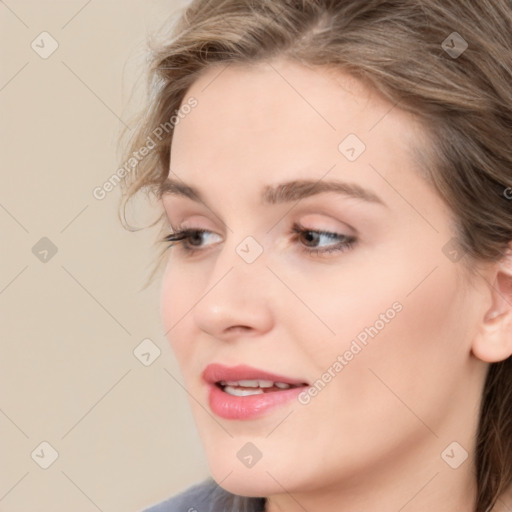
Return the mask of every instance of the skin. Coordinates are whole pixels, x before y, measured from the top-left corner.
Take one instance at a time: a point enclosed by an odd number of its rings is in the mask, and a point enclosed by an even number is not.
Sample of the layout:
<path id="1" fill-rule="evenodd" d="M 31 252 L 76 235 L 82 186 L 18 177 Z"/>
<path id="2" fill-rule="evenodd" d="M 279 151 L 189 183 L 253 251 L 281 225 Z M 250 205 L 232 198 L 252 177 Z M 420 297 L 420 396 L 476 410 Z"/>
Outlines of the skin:
<path id="1" fill-rule="evenodd" d="M 418 121 L 344 73 L 310 68 L 280 59 L 265 64 L 208 68 L 185 94 L 198 99 L 198 106 L 176 126 L 171 152 L 171 174 L 201 191 L 207 205 L 168 193 L 161 199 L 171 226 L 208 229 L 198 253 L 189 256 L 180 245 L 170 248 L 160 296 L 163 326 L 181 369 L 193 413 L 214 479 L 230 492 L 243 495 L 268 497 L 266 512 L 315 510 L 348 512 L 447 511 L 472 510 L 476 492 L 473 470 L 477 411 L 488 363 L 510 356 L 510 305 L 496 294 L 503 270 L 492 264 L 478 266 L 479 275 L 471 281 L 464 269 L 464 259 L 454 262 L 441 250 L 452 237 L 451 211 L 422 177 L 410 150 L 428 143 Z M 208 363 L 245 364 L 312 383 L 324 374 L 364 328 L 373 325 L 397 300 L 403 307 L 353 359 L 305 406 L 295 400 L 254 420 L 226 420 L 212 415 L 201 373 Z M 301 178 L 318 180 L 337 179 L 357 184 L 378 195 L 386 206 L 328 192 L 290 203 L 263 206 L 258 197 L 263 186 Z M 295 221 L 308 228 L 356 236 L 356 243 L 345 251 L 319 255 L 305 253 L 307 239 L 294 239 L 290 229 Z M 349 133 L 358 135 L 367 149 L 352 163 L 337 148 Z M 263 247 L 263 253 L 248 265 L 235 249 L 249 235 Z M 263 454 L 261 460 L 250 469 L 240 462 L 236 453 L 249 441 Z M 466 449 L 469 458 L 454 470 L 440 455 L 454 441 L 461 445 L 452 452 L 457 459 Z M 336 245 L 338 240 L 321 237 L 317 242 L 322 250 Z"/>

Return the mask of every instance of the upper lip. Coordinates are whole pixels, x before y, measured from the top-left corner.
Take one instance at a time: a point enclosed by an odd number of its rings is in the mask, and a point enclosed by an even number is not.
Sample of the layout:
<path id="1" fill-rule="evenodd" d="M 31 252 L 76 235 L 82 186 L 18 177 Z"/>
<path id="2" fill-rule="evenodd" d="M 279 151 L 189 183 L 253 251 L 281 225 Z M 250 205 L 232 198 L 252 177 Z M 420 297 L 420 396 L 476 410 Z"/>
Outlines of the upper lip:
<path id="1" fill-rule="evenodd" d="M 204 370 L 202 374 L 204 381 L 213 384 L 222 381 L 258 380 L 266 380 L 294 385 L 308 385 L 305 381 L 276 374 L 270 372 L 245 365 L 239 365 L 230 367 L 220 364 L 214 363 L 208 365 Z"/>

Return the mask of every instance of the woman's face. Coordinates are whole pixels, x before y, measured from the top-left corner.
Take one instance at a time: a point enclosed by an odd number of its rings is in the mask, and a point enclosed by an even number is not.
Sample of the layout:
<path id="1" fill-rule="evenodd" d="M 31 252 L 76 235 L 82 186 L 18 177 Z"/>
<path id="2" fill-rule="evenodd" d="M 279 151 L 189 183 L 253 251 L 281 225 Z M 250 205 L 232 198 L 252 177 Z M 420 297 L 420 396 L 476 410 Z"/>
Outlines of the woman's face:
<path id="1" fill-rule="evenodd" d="M 179 193 L 172 185 L 162 199 L 172 228 L 206 230 L 168 249 L 168 261 L 162 285 L 161 308 L 164 327 L 183 374 L 183 381 L 214 478 L 233 493 L 259 495 L 315 491 L 348 480 L 392 478 L 399 470 L 424 483 L 440 471 L 447 479 L 468 467 L 463 450 L 471 451 L 485 365 L 471 354 L 471 343 L 482 304 L 476 289 L 465 285 L 462 263 L 453 249 L 450 212 L 434 190 L 421 177 L 409 150 L 415 143 L 421 148 L 423 134 L 413 118 L 347 76 L 278 60 L 252 67 L 234 66 L 209 68 L 191 87 L 184 101 L 193 96 L 198 103 L 176 126 L 172 147 L 170 177 L 177 183 L 195 188 L 202 200 Z M 210 364 L 254 367 L 257 373 L 205 373 L 209 380 L 268 380 L 262 372 L 277 374 L 285 382 L 305 383 L 310 386 L 286 391 L 285 386 L 243 391 L 234 383 L 227 392 L 203 379 L 203 373 Z M 317 185 L 315 191 L 299 184 L 303 179 Z M 330 183 L 345 184 L 336 189 L 326 190 Z M 442 452 L 455 441 L 448 458 Z"/>

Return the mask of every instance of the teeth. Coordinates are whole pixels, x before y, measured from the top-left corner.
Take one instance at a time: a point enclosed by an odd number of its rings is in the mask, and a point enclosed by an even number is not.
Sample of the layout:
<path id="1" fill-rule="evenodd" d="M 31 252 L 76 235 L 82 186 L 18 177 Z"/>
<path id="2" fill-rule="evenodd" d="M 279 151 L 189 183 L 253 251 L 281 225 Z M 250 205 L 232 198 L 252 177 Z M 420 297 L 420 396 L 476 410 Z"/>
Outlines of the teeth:
<path id="1" fill-rule="evenodd" d="M 260 388 L 269 388 L 273 386 L 273 381 L 265 380 L 259 380 L 257 381 Z"/>
<path id="2" fill-rule="evenodd" d="M 257 380 L 241 380 L 239 381 L 227 381 L 227 385 L 232 386 L 248 387 L 255 388 L 259 387 L 259 381 Z"/>
<path id="3" fill-rule="evenodd" d="M 287 389 L 291 387 L 291 385 L 286 383 L 275 382 L 268 380 L 242 380 L 238 381 L 220 381 L 221 386 L 237 387 L 254 388 L 270 388 L 275 386 L 281 389 Z"/>
<path id="4" fill-rule="evenodd" d="M 263 390 L 259 388 L 249 389 L 242 389 L 229 386 L 225 386 L 223 391 L 231 395 L 238 396 L 246 396 L 262 394 L 265 392 Z"/>

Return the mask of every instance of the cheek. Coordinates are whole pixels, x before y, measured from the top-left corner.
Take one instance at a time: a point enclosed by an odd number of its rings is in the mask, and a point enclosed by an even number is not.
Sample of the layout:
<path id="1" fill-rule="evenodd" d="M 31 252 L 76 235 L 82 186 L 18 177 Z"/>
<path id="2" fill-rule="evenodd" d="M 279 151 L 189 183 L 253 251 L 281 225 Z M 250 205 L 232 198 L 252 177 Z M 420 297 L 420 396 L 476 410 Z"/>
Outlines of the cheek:
<path id="1" fill-rule="evenodd" d="M 385 340 L 383 349 L 410 355 L 413 359 L 423 352 L 437 351 L 449 353 L 454 343 L 446 343 L 443 339 L 452 340 L 459 339 L 464 331 L 460 318 L 464 305 L 458 272 L 453 263 L 446 258 L 431 238 L 425 236 L 426 241 L 413 247 L 406 253 L 400 248 L 408 245 L 399 243 L 383 245 L 377 250 L 360 251 L 355 258 L 338 269 L 333 267 L 314 274 L 314 286 L 310 280 L 302 289 L 298 287 L 297 291 L 330 329 L 331 333 L 317 321 L 316 326 L 325 341 L 320 347 L 320 354 L 332 354 L 332 347 L 336 346 L 338 353 L 349 349 L 353 340 L 357 339 L 362 348 L 377 347 L 377 340 Z M 309 325 L 313 327 L 312 316 L 305 312 L 304 323 L 308 317 Z M 314 345 L 315 352 L 319 349 L 318 343 Z M 391 353 L 385 357 L 393 358 Z M 385 354 L 378 353 L 380 358 Z"/>
<path id="2" fill-rule="evenodd" d="M 160 300 L 160 308 L 162 324 L 166 336 L 179 362 L 186 356 L 186 351 L 192 348 L 193 344 L 184 342 L 188 337 L 184 331 L 190 323 L 189 315 L 194 304 L 194 296 L 198 301 L 193 286 L 193 281 L 189 272 L 180 271 L 177 267 L 168 265 L 164 274 L 161 287 Z"/>
<path id="3" fill-rule="evenodd" d="M 342 369 L 318 403 L 328 411 L 333 402 L 342 403 L 344 408 L 353 412 L 352 432 L 356 437 L 362 422 L 380 424 L 387 418 L 397 426 L 397 417 L 404 428 L 424 428 L 404 404 L 412 408 L 418 416 L 435 430 L 451 406 L 451 397 L 459 393 L 469 353 L 468 328 L 462 321 L 466 305 L 455 272 L 449 261 L 442 264 L 416 288 L 411 275 L 417 276 L 416 285 L 422 278 L 417 268 L 404 267 L 385 282 L 374 282 L 371 293 L 359 295 L 359 307 L 351 301 L 343 300 L 338 315 L 337 327 L 340 333 L 329 347 L 323 347 L 322 352 L 316 354 L 318 366 L 325 372 L 331 368 L 339 355 L 345 355 Z"/>
<path id="4" fill-rule="evenodd" d="M 440 378 L 450 382 L 454 373 L 447 370 L 449 361 L 454 371 L 463 364 L 467 355 L 467 326 L 461 321 L 466 307 L 457 269 L 443 254 L 436 240 L 426 236 L 425 241 L 412 247 L 405 242 L 380 247 L 378 251 L 359 251 L 356 264 L 351 260 L 338 269 L 331 267 L 314 274 L 314 287 L 310 279 L 295 282 L 295 289 L 319 319 L 310 314 L 303 307 L 295 334 L 297 340 L 301 340 L 310 360 L 314 362 L 318 377 L 335 363 L 339 355 L 347 354 L 348 366 L 351 370 L 344 380 L 343 388 L 353 396 L 360 396 L 368 385 L 368 393 L 372 393 L 378 381 L 369 369 L 380 370 L 391 383 L 412 392 L 428 393 L 417 379 L 421 376 L 426 384 Z M 408 246 L 412 248 L 406 253 L 400 248 Z"/>
<path id="5" fill-rule="evenodd" d="M 399 322 L 404 310 L 405 294 L 411 290 L 409 275 L 404 275 L 403 264 L 390 262 L 385 265 L 375 264 L 374 259 L 369 255 L 365 258 L 358 254 L 357 261 L 355 256 L 337 266 L 327 266 L 305 271 L 298 276 L 286 275 L 286 269 L 280 269 L 285 281 L 300 301 L 288 293 L 286 289 L 282 290 L 281 302 L 287 302 L 287 308 L 282 310 L 280 319 L 293 331 L 290 337 L 296 341 L 296 345 L 307 352 L 308 360 L 314 363 L 317 372 L 324 371 L 342 354 L 353 346 L 353 341 L 357 340 L 362 349 L 371 344 L 371 340 L 382 338 L 391 324 Z"/>
<path id="6" fill-rule="evenodd" d="M 391 454 L 410 443 L 414 445 L 442 430 L 441 426 L 452 413 L 454 397 L 460 397 L 464 392 L 463 366 L 467 361 L 466 327 L 459 321 L 466 305 L 453 269 L 444 264 L 411 293 L 410 276 L 414 269 L 403 268 L 393 276 L 394 288 L 390 290 L 384 283 L 374 283 L 371 293 L 365 296 L 359 292 L 357 302 L 343 298 L 336 301 L 338 313 L 328 307 L 323 312 L 339 334 L 329 342 L 325 341 L 320 345 L 307 344 L 308 358 L 313 361 L 317 372 L 311 380 L 321 389 L 310 401 L 308 405 L 300 406 L 296 419 L 300 418 L 300 426 L 290 424 L 290 430 L 283 429 L 283 437 L 322 430 L 319 441 L 313 441 L 304 456 L 314 459 L 323 439 L 331 439 L 343 432 L 344 441 L 334 450 L 330 445 L 323 462 L 334 467 L 345 465 L 353 471 L 360 463 Z M 403 308 L 396 307 L 388 316 L 388 323 L 378 319 L 397 299 Z M 348 350 L 351 359 L 344 358 L 343 368 L 337 356 L 344 356 Z M 366 343 L 360 342 L 356 336 L 362 333 L 367 334 Z M 302 332 L 298 339 L 305 340 L 309 333 Z M 333 315 L 328 317 L 328 309 Z"/>

